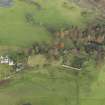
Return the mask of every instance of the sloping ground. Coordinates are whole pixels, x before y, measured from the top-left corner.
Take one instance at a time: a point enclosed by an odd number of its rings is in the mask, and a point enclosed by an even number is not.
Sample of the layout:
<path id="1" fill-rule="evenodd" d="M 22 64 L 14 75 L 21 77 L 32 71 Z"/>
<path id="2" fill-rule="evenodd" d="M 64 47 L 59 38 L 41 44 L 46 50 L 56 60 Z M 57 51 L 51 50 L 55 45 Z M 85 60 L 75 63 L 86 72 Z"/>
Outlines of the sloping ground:
<path id="1" fill-rule="evenodd" d="M 9 83 L 2 85 L 0 85 L 0 104 L 3 105 L 20 105 L 24 103 L 30 102 L 33 105 L 76 105 L 80 102 L 80 105 L 100 105 L 105 103 L 104 100 L 105 96 L 104 95 L 104 80 L 103 82 L 104 76 L 104 67 L 101 71 L 99 75 L 97 73 L 96 68 L 93 67 L 94 64 L 90 64 L 89 66 L 88 64 L 88 71 L 83 73 L 83 79 L 82 76 L 78 79 L 76 73 L 68 70 L 67 71 L 61 68 L 59 69 L 54 67 L 44 68 L 33 68 L 32 70 L 21 72 L 15 75 L 14 76 L 13 80 Z M 28 46 L 34 42 L 34 41 L 43 42 L 41 41 L 46 41 L 50 42 L 51 38 L 50 35 L 51 35 L 46 28 L 47 27 L 61 28 L 65 26 L 73 25 L 84 26 L 88 21 L 93 20 L 94 16 L 93 10 L 91 13 L 90 13 L 83 16 L 80 14 L 85 11 L 86 12 L 88 12 L 88 10 L 81 8 L 75 4 L 64 0 L 44 0 L 35 0 L 34 5 L 33 4 L 33 3 L 26 0 L 14 0 L 15 4 L 11 7 L 7 8 L 0 8 L 0 44 L 4 45 L 21 46 Z M 0 71 L 4 70 L 7 71 L 7 67 L 3 66 L 0 66 Z M 31 16 L 31 20 L 30 17 L 28 22 L 25 16 L 27 15 Z M 78 92 L 78 87 L 80 84 L 82 85 L 79 91 Z M 96 77 L 95 81 L 91 81 L 95 75 Z M 88 72 L 90 74 L 92 69 L 92 74 L 87 76 Z M 81 83 L 78 85 L 77 81 L 78 82 Z M 42 7 L 39 9 L 40 5 Z M 32 60 L 32 65 L 34 65 Z M 41 59 L 38 63 L 40 63 Z M 42 63 L 46 61 L 44 59 L 44 61 Z M 92 82 L 93 84 L 90 83 Z"/>
<path id="2" fill-rule="evenodd" d="M 49 69 L 51 70 L 44 69 L 36 70 L 36 69 L 23 73 L 22 72 L 14 78 L 16 78 L 16 79 L 8 85 L 8 83 L 6 86 L 0 87 L 0 103 L 3 105 L 21 105 L 21 104 L 29 102 L 33 104 L 32 105 L 66 105 L 64 104 L 70 105 L 71 103 L 74 104 L 76 103 L 76 99 L 75 84 L 75 79 L 74 81 L 73 76 L 67 73 L 62 71 L 60 73 L 57 69 L 51 68 Z M 54 71 L 49 71 L 52 70 Z"/>
<path id="3" fill-rule="evenodd" d="M 102 70 L 95 80 L 92 82 L 93 81 L 91 81 L 93 77 L 92 75 L 96 76 L 96 69 L 94 69 L 93 68 L 91 65 L 89 68 L 88 66 L 88 70 L 93 69 L 93 71 L 93 74 L 89 75 L 88 75 L 89 72 L 86 74 L 84 74 L 85 76 L 78 78 L 76 74 L 71 70 L 61 69 L 53 67 L 47 68 L 33 69 L 29 71 L 21 72 L 18 74 L 14 76 L 14 81 L 11 82 L 4 85 L 0 86 L 0 103 L 2 103 L 2 105 L 20 105 L 24 103 L 32 103 L 32 105 L 74 105 L 78 105 L 78 101 L 80 105 L 104 105 L 105 102 L 104 97 L 105 99 L 104 90 L 105 85 L 104 82 L 104 67 Z M 78 87 L 80 84 L 80 88 Z M 79 88 L 79 92 L 78 94 L 78 90 Z"/>
<path id="4" fill-rule="evenodd" d="M 105 103 L 105 92 L 104 94 L 105 88 L 105 65 L 103 68 L 99 68 L 99 72 L 100 72 L 98 77 L 96 81 L 91 85 L 91 90 L 92 88 L 90 95 L 86 96 L 83 96 L 83 94 L 80 96 L 82 96 L 81 101 L 81 105 L 85 105 L 83 104 L 88 105 L 104 105 Z"/>
<path id="5" fill-rule="evenodd" d="M 48 32 L 42 27 L 37 26 L 33 26 L 25 22 L 25 18 L 24 16 L 26 12 L 31 9 L 33 10 L 34 8 L 30 6 L 30 7 L 24 5 L 24 6 L 19 2 L 15 2 L 15 5 L 11 7 L 5 8 L 4 7 L 0 8 L 0 24 L 1 22 L 0 27 L 0 43 L 5 45 L 9 45 L 9 44 L 13 46 L 13 45 L 16 46 L 16 45 L 21 46 L 26 46 L 30 44 L 35 41 L 45 41 L 49 40 L 50 36 Z M 27 9 L 28 9 L 28 10 L 24 10 Z"/>
<path id="6" fill-rule="evenodd" d="M 49 1 L 43 0 L 45 1 L 39 0 L 35 0 L 35 2 L 33 3 L 27 2 L 27 0 L 13 0 L 14 4 L 10 7 L 0 7 L 0 44 L 7 45 L 26 46 L 30 45 L 31 44 L 36 41 L 50 41 L 51 36 L 47 29 L 45 28 L 48 27 L 59 28 L 66 27 L 72 25 L 84 26 L 88 21 L 93 19 L 94 17 L 93 13 L 89 14 L 88 13 L 85 17 L 81 15 L 82 9 L 76 5 L 70 2 L 69 3 L 65 0 L 57 0 Z M 67 3 L 64 2 L 66 1 Z"/>

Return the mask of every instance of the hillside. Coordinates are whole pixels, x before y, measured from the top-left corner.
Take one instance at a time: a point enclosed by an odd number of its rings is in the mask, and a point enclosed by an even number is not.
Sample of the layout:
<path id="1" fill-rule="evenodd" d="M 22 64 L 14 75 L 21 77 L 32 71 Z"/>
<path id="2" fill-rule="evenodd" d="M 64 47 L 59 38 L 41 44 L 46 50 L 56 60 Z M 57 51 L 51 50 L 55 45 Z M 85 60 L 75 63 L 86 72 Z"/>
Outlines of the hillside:
<path id="1" fill-rule="evenodd" d="M 0 43 L 4 45 L 8 44 L 13 45 L 27 46 L 28 45 L 35 41 L 39 41 L 43 40 L 44 41 L 49 39 L 50 38 L 50 34 L 47 30 L 46 27 L 52 27 L 62 28 L 66 26 L 67 27 L 73 24 L 73 25 L 77 25 L 81 26 L 85 25 L 88 20 L 92 20 L 95 14 L 91 13 L 91 10 L 85 17 L 81 15 L 81 12 L 84 11 L 84 10 L 77 6 L 73 3 L 67 2 L 67 5 L 64 0 L 58 1 L 60 0 L 50 1 L 49 2 L 45 0 L 44 1 L 40 0 L 36 1 L 40 5 L 40 9 L 36 4 L 32 3 L 31 4 L 31 0 L 10 0 L 12 2 L 11 5 L 7 6 L 5 6 L 6 4 L 4 3 L 4 7 L 2 1 L 1 4 L 2 4 L 0 8 Z M 4 1 L 8 1 L 9 3 L 9 0 L 4 0 Z M 71 7 L 71 11 L 70 9 Z M 88 10 L 87 11 L 88 13 Z"/>
<path id="2" fill-rule="evenodd" d="M 105 77 L 105 65 L 104 67 L 105 59 L 105 18 L 104 14 L 105 4 L 104 0 L 0 0 L 0 105 L 105 105 L 105 97 L 104 93 L 105 83 L 104 79 Z"/>

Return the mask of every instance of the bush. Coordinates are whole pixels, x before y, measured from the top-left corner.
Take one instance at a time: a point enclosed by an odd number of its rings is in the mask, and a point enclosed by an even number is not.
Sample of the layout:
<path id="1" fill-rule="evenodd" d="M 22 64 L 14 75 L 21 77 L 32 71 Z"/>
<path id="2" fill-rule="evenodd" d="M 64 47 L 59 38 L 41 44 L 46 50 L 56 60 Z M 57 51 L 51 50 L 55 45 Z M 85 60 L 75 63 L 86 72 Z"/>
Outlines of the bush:
<path id="1" fill-rule="evenodd" d="M 11 52 L 7 55 L 9 55 L 9 59 L 10 57 L 14 62 L 18 63 L 16 62 L 24 62 L 27 57 L 27 55 L 23 52 L 25 51 L 15 51 Z"/>

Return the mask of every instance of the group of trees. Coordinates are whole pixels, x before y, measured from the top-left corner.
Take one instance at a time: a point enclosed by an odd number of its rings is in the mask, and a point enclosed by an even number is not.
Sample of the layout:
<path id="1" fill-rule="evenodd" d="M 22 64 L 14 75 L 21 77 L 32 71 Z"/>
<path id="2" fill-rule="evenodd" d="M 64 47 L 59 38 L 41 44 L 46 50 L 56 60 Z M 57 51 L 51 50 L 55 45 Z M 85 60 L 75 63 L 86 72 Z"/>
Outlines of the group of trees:
<path id="1" fill-rule="evenodd" d="M 13 67 L 12 65 L 13 71 L 15 70 L 15 72 L 17 68 L 21 70 L 22 69 L 26 68 L 27 67 L 28 57 L 27 53 L 23 50 L 19 49 L 16 51 L 12 51 L 8 52 L 8 56 L 10 60 L 11 59 L 14 63 Z M 11 69 L 11 71 L 12 71 L 12 70 Z"/>
<path id="2" fill-rule="evenodd" d="M 104 43 L 105 41 L 105 26 L 101 26 L 100 24 L 95 24 L 91 25 L 91 24 L 86 27 L 88 28 L 83 29 L 83 30 L 77 27 L 72 27 L 69 29 L 61 30 L 58 32 L 56 32 L 56 36 L 62 39 L 63 38 L 64 39 L 65 38 L 69 38 L 70 40 L 82 42 L 85 43 L 83 42 L 93 41 L 99 43 Z"/>
<path id="3" fill-rule="evenodd" d="M 105 24 L 96 23 L 93 23 L 89 24 L 86 28 L 82 29 L 81 29 L 77 27 L 72 26 L 70 29 L 63 29 L 56 32 L 55 33 L 54 42 L 53 44 L 55 47 L 60 53 L 60 55 L 63 50 L 63 55 L 68 54 L 68 52 L 71 53 L 75 53 L 75 56 L 76 55 L 80 54 L 79 53 L 84 52 L 92 56 L 96 55 L 95 58 L 95 60 L 103 60 L 105 55 Z M 78 52 L 76 53 L 74 52 Z"/>
<path id="4" fill-rule="evenodd" d="M 89 56 L 93 58 L 98 61 L 103 59 L 105 55 L 105 36 L 105 26 L 104 24 L 94 23 L 95 24 L 91 23 L 86 28 L 82 29 L 81 29 L 76 26 L 75 27 L 73 26 L 67 29 L 62 29 L 58 31 L 58 30 L 51 30 L 51 32 L 53 31 L 52 36 L 53 40 L 51 44 L 49 44 L 45 42 L 40 43 L 36 42 L 27 50 L 27 55 L 29 56 L 33 54 L 43 54 L 49 59 L 53 57 L 54 59 L 58 59 L 62 57 L 63 60 L 61 61 L 66 62 L 72 62 L 69 64 L 76 66 L 80 68 L 81 67 L 83 63 L 86 59 L 82 59 L 81 57 L 85 52 L 85 54 L 89 54 Z M 70 54 L 74 56 L 73 61 L 68 55 Z M 80 62 L 81 60 L 81 65 L 80 63 L 78 64 L 77 62 Z M 76 65 L 74 63 L 75 61 Z M 93 57 L 94 56 L 96 57 Z"/>
<path id="5" fill-rule="evenodd" d="M 52 36 L 53 40 L 51 44 L 44 42 L 40 43 L 36 42 L 32 44 L 33 45 L 28 48 L 27 47 L 27 51 L 21 50 L 14 52 L 13 52 L 9 54 L 10 58 L 14 60 L 16 62 L 22 62 L 26 64 L 27 64 L 28 58 L 30 56 L 34 54 L 36 55 L 39 54 L 44 54 L 47 59 L 54 58 L 55 60 L 59 60 L 59 58 L 62 58 L 62 63 L 68 62 L 66 63 L 79 68 L 82 67 L 83 61 L 87 60 L 88 59 L 83 59 L 83 55 L 84 57 L 87 53 L 88 54 L 90 55 L 87 57 L 91 57 L 98 61 L 103 59 L 105 55 L 105 26 L 104 24 L 94 23 L 95 24 L 91 23 L 86 28 L 82 29 L 81 29 L 76 26 L 71 26 L 71 27 L 67 29 L 55 30 L 56 29 L 51 30 L 52 28 L 48 29 L 52 32 Z M 27 17 L 28 19 L 28 16 Z M 72 56 L 69 56 L 70 55 Z M 94 56 L 96 57 L 93 57 Z"/>

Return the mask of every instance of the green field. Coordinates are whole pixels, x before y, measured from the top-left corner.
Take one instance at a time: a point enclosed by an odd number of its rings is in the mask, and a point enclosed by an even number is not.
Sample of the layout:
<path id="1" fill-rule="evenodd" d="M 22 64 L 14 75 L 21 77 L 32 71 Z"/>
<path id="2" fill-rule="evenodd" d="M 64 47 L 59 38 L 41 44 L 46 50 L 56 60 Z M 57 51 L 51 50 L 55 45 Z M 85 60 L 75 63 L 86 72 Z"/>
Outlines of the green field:
<path id="1" fill-rule="evenodd" d="M 14 2 L 13 6 L 9 7 L 0 7 L 0 44 L 6 45 L 23 46 L 27 46 L 31 44 L 36 41 L 48 41 L 48 43 L 51 39 L 49 38 L 51 37 L 50 33 L 46 30 L 45 26 L 50 27 L 59 28 L 59 27 L 63 28 L 65 26 L 75 25 L 84 26 L 85 24 L 88 20 L 92 20 L 94 16 L 92 12 L 89 12 L 85 17 L 81 15 L 81 13 L 83 10 L 79 7 L 73 4 L 74 3 L 69 3 L 68 5 L 72 10 L 69 9 L 62 6 L 64 1 L 65 0 L 56 0 L 52 1 L 42 0 L 34 0 L 36 1 L 40 4 L 42 9 L 40 11 L 35 5 L 28 3 L 30 2 L 25 2 L 25 0 L 13 0 Z M 31 14 L 34 22 L 34 24 L 28 23 L 25 18 L 25 17 L 27 14 Z"/>
<path id="2" fill-rule="evenodd" d="M 35 67 L 28 70 L 25 70 L 18 73 L 13 76 L 10 80 L 10 82 L 2 85 L 0 85 L 0 105 L 22 105 L 29 102 L 33 105 L 105 105 L 105 96 L 104 92 L 105 86 L 105 80 L 104 82 L 105 76 L 105 67 L 101 67 L 97 69 L 93 66 L 93 62 L 90 63 L 87 68 L 84 68 L 88 70 L 87 71 L 86 73 L 82 72 L 86 70 L 81 71 L 79 78 L 73 70 L 67 70 L 63 68 L 59 67 L 59 62 L 56 62 L 52 64 L 53 65 L 47 67 L 43 67 L 44 63 L 50 61 L 46 61 L 46 60 L 42 55 L 38 55 L 38 57 L 32 56 L 30 58 L 30 65 L 40 65 L 40 67 L 39 68 Z M 84 27 L 86 26 L 88 22 L 90 22 L 95 19 L 95 18 L 98 13 L 93 12 L 92 10 L 80 7 L 74 3 L 70 1 L 72 1 L 73 0 L 68 0 L 66 5 L 65 2 L 67 0 L 34 0 L 36 3 L 37 1 L 40 6 L 40 10 L 38 6 L 39 5 L 34 5 L 29 2 L 31 0 L 13 0 L 13 5 L 10 7 L 0 7 L 0 55 L 1 55 L 10 51 L 17 51 L 18 48 L 24 48 L 22 49 L 29 47 L 35 42 L 46 42 L 50 43 L 52 40 L 52 33 L 48 31 L 47 27 L 48 28 L 50 27 L 54 29 L 62 29 L 66 27 L 67 28 L 73 25 L 74 26 Z M 0 79 L 4 79 L 3 78 L 2 76 L 11 73 L 11 68 L 9 66 L 0 64 Z M 30 18 L 28 22 L 26 18 L 27 14 L 31 16 L 31 20 Z M 83 13 L 87 13 L 85 15 L 81 14 Z M 78 87 L 79 85 L 79 90 L 77 89 Z"/>
<path id="3" fill-rule="evenodd" d="M 20 104 L 25 103 L 29 102 L 33 104 L 31 105 L 37 105 L 35 104 L 42 105 L 78 105 L 78 101 L 77 87 L 77 81 L 79 78 L 73 74 L 72 70 L 66 70 L 53 67 L 49 67 L 51 68 L 46 68 L 34 69 L 29 71 L 21 72 L 13 77 L 15 80 L 5 85 L 0 87 L 0 103 L 2 103 L 2 105 L 22 105 Z M 82 105 L 104 105 L 105 101 L 105 99 L 104 101 L 105 96 L 103 92 L 104 90 L 104 67 L 103 69 L 95 80 L 95 81 L 92 82 L 86 75 L 82 77 L 81 78 L 82 81 L 79 81 L 80 88 L 79 93 L 79 104 Z"/>

